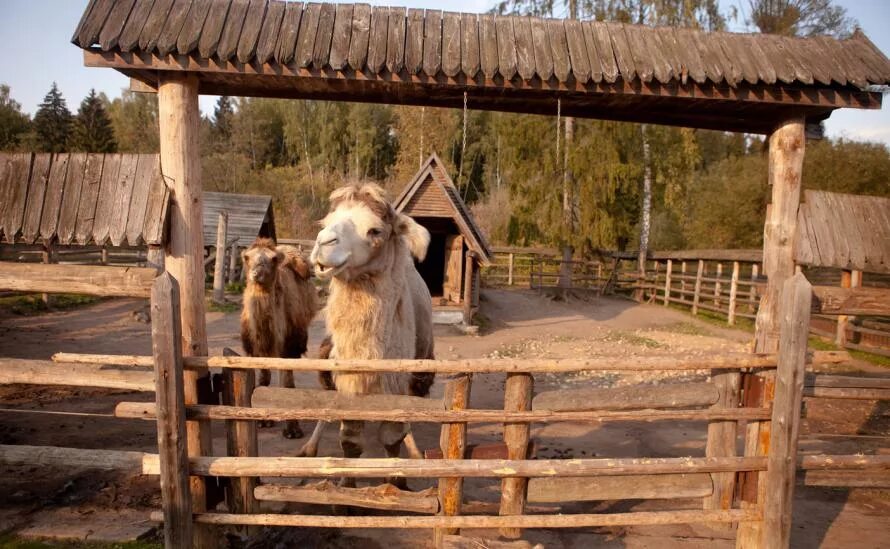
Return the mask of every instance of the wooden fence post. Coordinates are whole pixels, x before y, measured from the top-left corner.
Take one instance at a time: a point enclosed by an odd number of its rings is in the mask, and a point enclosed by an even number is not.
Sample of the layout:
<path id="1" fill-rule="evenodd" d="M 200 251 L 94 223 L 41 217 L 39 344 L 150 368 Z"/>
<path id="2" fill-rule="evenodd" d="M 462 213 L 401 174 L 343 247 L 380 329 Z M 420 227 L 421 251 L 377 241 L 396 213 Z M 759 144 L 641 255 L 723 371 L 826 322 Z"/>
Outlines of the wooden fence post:
<path id="1" fill-rule="evenodd" d="M 733 457 L 737 455 L 736 444 L 738 423 L 734 421 L 711 421 L 708 425 L 706 452 L 706 457 Z M 738 406 L 740 390 L 740 376 L 739 372 L 721 370 L 712 370 L 711 379 L 718 391 L 718 401 L 710 408 L 715 409 L 734 409 Z M 704 510 L 726 510 L 732 508 L 736 477 L 736 473 L 711 473 L 713 488 L 712 495 L 705 498 L 703 502 Z"/>
<path id="2" fill-rule="evenodd" d="M 237 274 L 237 263 L 239 255 L 238 248 L 238 242 L 236 238 L 229 247 L 229 259 L 227 281 L 229 283 L 235 283 L 237 279 L 236 272 Z"/>
<path id="3" fill-rule="evenodd" d="M 213 286 L 213 300 L 218 303 L 223 303 L 225 300 L 225 261 L 228 217 L 227 212 L 224 211 L 219 213 L 218 217 L 217 236 L 215 254 L 216 258 L 215 260 Z"/>
<path id="4" fill-rule="evenodd" d="M 720 281 L 722 277 L 723 266 L 722 262 L 718 262 L 716 268 L 716 275 L 714 285 L 714 304 L 717 309 L 721 308 L 722 289 L 722 285 Z"/>
<path id="5" fill-rule="evenodd" d="M 739 261 L 734 261 L 731 282 L 727 321 L 729 325 L 735 325 L 735 320 L 739 277 L 740 265 Z"/>
<path id="6" fill-rule="evenodd" d="M 192 500 L 190 490 L 186 427 L 180 316 L 179 291 L 178 282 L 168 273 L 164 273 L 155 280 L 151 293 L 152 325 L 152 343 L 156 382 L 156 408 L 161 490 L 163 505 L 165 547 L 192 547 Z"/>
<path id="7" fill-rule="evenodd" d="M 749 290 L 749 302 L 752 314 L 756 314 L 758 303 L 756 282 L 759 276 L 759 266 L 756 262 L 752 264 L 751 279 L 751 284 Z"/>
<path id="8" fill-rule="evenodd" d="M 664 292 L 663 305 L 668 306 L 670 298 L 671 284 L 672 264 L 672 260 L 668 258 L 667 262 L 665 279 Z"/>
<path id="9" fill-rule="evenodd" d="M 653 260 L 653 277 L 649 296 L 649 300 L 653 301 L 657 299 L 658 279 L 660 267 L 660 262 L 657 260 Z"/>
<path id="10" fill-rule="evenodd" d="M 469 327 L 472 322 L 473 294 L 474 270 L 474 255 L 472 251 L 467 251 L 465 257 L 465 268 L 463 294 L 463 310 L 464 324 Z"/>
<path id="11" fill-rule="evenodd" d="M 681 295 L 681 299 L 685 300 L 687 299 L 686 290 L 686 285 L 687 263 L 684 259 L 681 263 L 681 281 L 680 285 Z"/>
<path id="12" fill-rule="evenodd" d="M 781 320 L 777 373 L 765 489 L 763 546 L 768 549 L 789 548 L 792 517 L 791 513 L 797 463 L 798 440 L 812 297 L 812 287 L 803 274 L 797 274 L 785 282 L 780 306 Z"/>
<path id="13" fill-rule="evenodd" d="M 702 277 L 704 273 L 704 261 L 700 259 L 698 262 L 698 268 L 695 281 L 694 288 L 694 293 L 692 309 L 692 314 L 697 316 L 701 292 Z"/>
<path id="14" fill-rule="evenodd" d="M 506 378 L 504 404 L 504 411 L 522 411 L 531 409 L 533 389 L 533 378 L 531 374 L 523 373 L 507 373 Z M 503 478 L 499 515 L 519 515 L 523 513 L 526 500 L 528 479 L 521 477 Z M 527 459 L 530 430 L 529 423 L 509 423 L 504 425 L 504 438 L 507 448 L 507 459 Z M 502 536 L 515 539 L 521 536 L 521 530 L 517 528 L 501 528 L 499 531 Z"/>
<path id="15" fill-rule="evenodd" d="M 849 319 L 848 315 L 838 315 L 836 321 L 837 324 L 835 342 L 839 347 L 843 348 L 847 341 L 847 337 L 846 333 L 848 325 Z M 852 271 L 844 269 L 841 274 L 841 281 L 840 286 L 843 288 L 850 288 L 852 284 Z"/>
<path id="16" fill-rule="evenodd" d="M 229 406 L 250 407 L 252 394 L 255 386 L 255 370 L 226 368 L 223 371 L 224 381 L 223 403 Z M 226 420 L 227 455 L 234 457 L 256 457 L 258 453 L 258 442 L 255 421 Z M 254 497 L 254 489 L 257 485 L 257 479 L 253 477 L 232 477 L 226 494 L 230 513 L 256 513 L 259 505 Z M 223 348 L 223 356 L 239 356 L 235 352 L 228 348 Z"/>
<path id="17" fill-rule="evenodd" d="M 514 268 L 514 253 L 508 253 L 508 283 L 507 281 L 508 286 L 513 286 Z"/>
<path id="18" fill-rule="evenodd" d="M 442 450 L 444 459 L 463 459 L 465 455 L 467 435 L 467 423 L 450 423 L 442 424 L 440 440 L 440 446 Z M 439 486 L 440 514 L 450 516 L 460 515 L 463 495 L 463 478 L 443 478 L 439 480 Z M 468 407 L 472 380 L 471 375 L 458 375 L 446 385 L 444 399 L 447 410 L 463 410 Z M 434 530 L 435 545 L 440 548 L 444 536 L 458 534 L 460 529 L 452 528 L 440 528 Z"/>

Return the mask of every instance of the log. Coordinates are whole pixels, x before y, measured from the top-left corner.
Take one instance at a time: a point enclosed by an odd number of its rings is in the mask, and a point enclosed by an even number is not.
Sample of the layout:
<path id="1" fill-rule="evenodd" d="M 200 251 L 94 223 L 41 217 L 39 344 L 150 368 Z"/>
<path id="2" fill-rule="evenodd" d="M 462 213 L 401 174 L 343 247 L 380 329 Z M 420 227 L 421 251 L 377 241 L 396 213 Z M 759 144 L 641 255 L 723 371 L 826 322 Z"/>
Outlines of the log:
<path id="1" fill-rule="evenodd" d="M 539 544 L 533 545 L 529 542 L 524 540 L 504 541 L 475 537 L 467 537 L 456 535 L 448 535 L 442 539 L 442 549 L 544 549 L 543 545 Z"/>
<path id="2" fill-rule="evenodd" d="M 217 238 L 215 252 L 215 259 L 213 285 L 213 300 L 218 303 L 223 303 L 225 300 L 225 264 L 226 244 L 228 228 L 228 216 L 227 212 L 223 211 L 218 213 Z"/>
<path id="3" fill-rule="evenodd" d="M 510 412 L 499 410 L 433 410 L 411 409 L 370 410 L 362 408 L 268 408 L 207 405 L 189 405 L 187 409 L 187 419 L 192 420 L 247 420 L 262 421 L 315 420 L 332 421 L 351 420 L 442 423 L 467 422 L 477 423 L 498 422 L 511 422 L 544 423 L 566 421 L 599 423 L 617 421 L 634 421 L 647 422 L 671 420 L 702 421 L 721 420 L 728 421 L 749 420 L 767 420 L 770 416 L 769 409 L 684 410 L 576 411 L 559 412 L 544 410 L 518 411 Z M 151 403 L 139 402 L 120 402 L 115 408 L 115 417 L 137 419 L 154 419 L 155 409 Z"/>
<path id="4" fill-rule="evenodd" d="M 780 310 L 783 316 L 779 347 L 779 363 L 777 371 L 768 465 L 766 476 L 766 499 L 764 505 L 763 545 L 768 548 L 789 548 L 792 522 L 792 505 L 795 482 L 795 465 L 797 456 L 805 367 L 805 357 L 808 340 L 812 288 L 804 275 L 799 273 L 786 281 L 782 290 Z"/>
<path id="5" fill-rule="evenodd" d="M 807 455 L 798 458 L 798 468 L 804 470 L 890 470 L 890 455 Z"/>
<path id="6" fill-rule="evenodd" d="M 0 290 L 6 290 L 35 293 L 66 293 L 105 296 L 149 298 L 151 285 L 156 275 L 155 269 L 132 267 L 118 267 L 0 262 Z"/>
<path id="7" fill-rule="evenodd" d="M 806 471 L 799 475 L 799 482 L 807 486 L 885 489 L 890 488 L 890 471 L 868 472 L 839 470 L 841 471 Z"/>
<path id="8" fill-rule="evenodd" d="M 351 488 L 341 487 L 331 481 L 325 480 L 311 485 L 298 486 L 265 484 L 255 488 L 254 495 L 257 500 L 316 504 L 321 505 L 343 505 L 374 509 L 434 514 L 439 511 L 439 500 L 433 487 L 419 492 L 402 491 L 389 483 L 371 487 Z"/>
<path id="9" fill-rule="evenodd" d="M 804 385 L 805 388 L 821 387 L 836 388 L 859 388 L 890 389 L 890 377 L 867 377 L 845 376 L 829 374 L 816 374 L 808 373 L 805 378 Z"/>
<path id="10" fill-rule="evenodd" d="M 735 321 L 739 281 L 740 263 L 737 261 L 733 261 L 733 268 L 731 278 L 730 293 L 728 309 L 728 317 L 727 321 L 729 325 L 734 325 Z"/>
<path id="11" fill-rule="evenodd" d="M 467 423 L 451 423 L 442 425 L 440 443 L 444 459 L 463 459 L 465 454 L 467 438 Z M 442 515 L 452 516 L 461 514 L 461 505 L 463 498 L 463 478 L 439 478 L 438 487 L 438 494 L 440 511 Z M 472 379 L 470 375 L 462 375 L 448 382 L 445 392 L 444 401 L 448 410 L 465 410 L 469 403 Z M 434 542 L 437 547 L 442 546 L 442 540 L 444 536 L 458 534 L 460 530 L 454 529 L 437 529 L 434 533 Z"/>
<path id="12" fill-rule="evenodd" d="M 256 422 L 228 420 L 226 424 L 227 455 L 235 457 L 253 457 L 258 455 L 257 427 Z M 255 386 L 255 372 L 251 370 L 225 369 L 223 373 L 224 384 L 223 401 L 224 405 L 239 406 L 250 406 L 251 396 Z M 257 479 L 253 477 L 232 478 L 227 489 L 227 501 L 230 510 L 236 513 L 253 513 L 258 511 L 259 507 L 254 497 L 254 489 L 257 485 Z M 238 356 L 231 348 L 224 348 L 222 353 L 226 356 Z"/>
<path id="13" fill-rule="evenodd" d="M 379 394 L 365 395 L 350 395 L 322 389 L 307 389 L 261 386 L 254 390 L 250 404 L 255 408 L 267 408 L 295 410 L 326 409 L 334 413 L 339 410 L 362 410 L 370 412 L 385 412 L 391 410 L 399 410 L 409 413 L 425 411 L 445 411 L 445 406 L 442 400 L 404 395 Z"/>
<path id="14" fill-rule="evenodd" d="M 160 471 L 160 483 L 163 506 L 165 547 L 190 547 L 193 542 L 192 519 L 192 495 L 190 491 L 186 423 L 180 329 L 178 284 L 168 272 L 158 277 L 152 289 L 152 343 L 157 383 L 156 398 L 157 434 Z"/>
<path id="15" fill-rule="evenodd" d="M 95 387 L 150 392 L 155 391 L 154 373 L 150 370 L 143 368 L 128 369 L 124 366 L 107 366 L 100 364 L 85 364 L 23 359 L 0 358 L 0 384 L 21 384 Z"/>
<path id="16" fill-rule="evenodd" d="M 706 446 L 706 457 L 730 457 L 736 455 L 738 423 L 731 421 L 713 421 L 708 423 L 708 430 Z M 710 409 L 716 410 L 738 409 L 740 393 L 740 372 L 714 371 L 712 375 L 712 380 L 719 397 Z M 712 473 L 713 491 L 703 501 L 703 509 L 728 509 L 732 508 L 736 477 L 734 473 Z"/>
<path id="17" fill-rule="evenodd" d="M 696 277 L 695 279 L 692 309 L 692 314 L 697 316 L 701 295 L 701 291 L 702 277 L 704 273 L 704 261 L 699 258 Z"/>
<path id="18" fill-rule="evenodd" d="M 890 389 L 868 388 L 823 387 L 804 387 L 802 396 L 810 398 L 846 399 L 853 400 L 890 400 Z"/>
<path id="19" fill-rule="evenodd" d="M 664 475 L 634 475 L 592 478 L 535 478 L 529 480 L 528 491 L 528 503 L 549 503 L 638 499 L 678 499 L 708 497 L 714 492 L 710 474 L 666 474 Z"/>
<path id="20" fill-rule="evenodd" d="M 157 454 L 148 454 L 143 452 L 129 451 L 99 450 L 45 446 L 17 445 L 0 445 L 0 464 L 7 466 L 66 468 L 118 472 L 134 475 L 141 475 L 146 468 L 152 468 L 152 462 L 157 462 Z"/>
<path id="21" fill-rule="evenodd" d="M 713 383 L 683 383 L 660 385 L 643 385 L 609 388 L 589 388 L 548 391 L 537 394 L 533 400 L 532 409 L 536 411 L 548 410 L 553 411 L 625 410 L 655 408 L 681 408 L 712 405 L 718 401 L 718 390 Z"/>
<path id="22" fill-rule="evenodd" d="M 846 288 L 827 286 L 813 286 L 813 296 L 811 313 L 815 314 L 836 315 L 890 316 L 890 289 L 883 288 L 861 287 Z"/>
<path id="23" fill-rule="evenodd" d="M 533 377 L 528 374 L 519 373 L 517 374 L 507 374 L 505 386 L 504 405 L 504 412 L 520 412 L 530 410 L 532 405 L 533 385 Z M 522 515 L 524 511 L 528 479 L 521 477 L 512 477 L 501 480 L 501 502 L 499 515 Z M 530 425 L 526 423 L 504 423 L 504 441 L 507 447 L 508 458 L 514 460 L 525 459 L 527 455 L 530 436 Z M 501 536 L 513 539 L 521 537 L 521 530 L 514 527 L 505 527 L 498 530 Z"/>
<path id="24" fill-rule="evenodd" d="M 279 514 L 255 514 L 251 515 L 216 513 L 203 513 L 195 515 L 194 521 L 201 524 L 228 525 L 242 524 L 246 525 L 337 528 L 375 528 L 390 529 L 399 528 L 416 529 L 441 528 L 569 528 L 629 525 L 656 525 L 721 522 L 758 521 L 761 515 L 754 510 L 696 511 L 677 511 L 549 515 L 525 515 L 503 516 L 476 515 L 456 516 L 336 516 Z M 164 515 L 154 511 L 149 517 L 154 521 L 162 521 Z"/>

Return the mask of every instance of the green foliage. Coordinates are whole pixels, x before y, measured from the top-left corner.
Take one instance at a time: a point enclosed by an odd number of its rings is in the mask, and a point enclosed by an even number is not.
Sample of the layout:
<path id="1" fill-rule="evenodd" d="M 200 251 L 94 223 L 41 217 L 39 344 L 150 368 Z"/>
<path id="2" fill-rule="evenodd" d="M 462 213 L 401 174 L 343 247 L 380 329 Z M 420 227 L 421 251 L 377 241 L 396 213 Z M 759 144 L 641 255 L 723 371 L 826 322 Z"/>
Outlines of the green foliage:
<path id="1" fill-rule="evenodd" d="M 845 7 L 833 5 L 832 0 L 749 0 L 750 24 L 757 28 L 760 32 L 793 36 L 831 35 L 841 38 L 849 37 L 856 25 L 855 20 L 848 18 Z"/>
<path id="2" fill-rule="evenodd" d="M 106 107 L 117 143 L 119 152 L 128 153 L 159 153 L 158 99 L 152 94 L 137 93 L 124 89 L 120 98 L 116 98 Z"/>
<path id="3" fill-rule="evenodd" d="M 26 114 L 21 112 L 21 105 L 10 97 L 10 87 L 4 84 L 0 84 L 0 151 L 16 150 L 30 127 L 30 122 L 29 118 Z"/>
<path id="4" fill-rule="evenodd" d="M 82 102 L 74 121 L 73 130 L 70 141 L 70 150 L 79 152 L 102 153 L 116 152 L 117 146 L 111 121 L 105 107 L 108 98 L 97 95 L 94 89 L 91 89 L 89 94 Z"/>
<path id="5" fill-rule="evenodd" d="M 43 152 L 63 152 L 67 150 L 72 127 L 72 116 L 66 105 L 65 100 L 54 81 L 51 88 L 44 98 L 35 115 L 33 125 L 37 138 L 36 147 Z"/>
<path id="6" fill-rule="evenodd" d="M 25 540 L 17 537 L 13 534 L 0 535 L 0 549 L 116 549 L 160 549 L 164 546 L 161 542 L 143 541 L 117 542 L 101 542 L 79 541 L 68 540 L 64 541 L 47 541 Z"/>

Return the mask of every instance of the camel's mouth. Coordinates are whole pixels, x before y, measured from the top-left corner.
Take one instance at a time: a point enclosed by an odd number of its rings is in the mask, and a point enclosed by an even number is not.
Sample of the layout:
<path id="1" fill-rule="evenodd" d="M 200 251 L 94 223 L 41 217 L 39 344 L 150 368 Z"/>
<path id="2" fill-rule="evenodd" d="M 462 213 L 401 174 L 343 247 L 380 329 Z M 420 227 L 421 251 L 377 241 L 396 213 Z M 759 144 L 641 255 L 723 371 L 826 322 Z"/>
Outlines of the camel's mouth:
<path id="1" fill-rule="evenodd" d="M 316 262 L 315 267 L 315 273 L 318 278 L 323 279 L 328 279 L 333 277 L 341 272 L 346 267 L 346 261 L 340 264 L 335 266 L 330 266 L 323 264 L 319 262 Z"/>

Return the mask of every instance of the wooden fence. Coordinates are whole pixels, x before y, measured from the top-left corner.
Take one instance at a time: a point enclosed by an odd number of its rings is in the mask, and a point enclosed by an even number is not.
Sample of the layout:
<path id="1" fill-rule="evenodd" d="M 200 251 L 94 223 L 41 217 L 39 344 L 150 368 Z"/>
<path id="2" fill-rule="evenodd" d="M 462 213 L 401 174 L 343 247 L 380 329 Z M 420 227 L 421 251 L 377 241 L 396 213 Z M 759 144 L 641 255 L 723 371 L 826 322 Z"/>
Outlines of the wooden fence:
<path id="1" fill-rule="evenodd" d="M 155 270 L 89 267 L 1 264 L 0 288 L 39 292 L 68 291 L 73 283 L 81 293 L 151 297 L 154 356 L 56 355 L 54 361 L 0 359 L 0 383 L 63 384 L 155 391 L 156 403 L 121 402 L 115 416 L 157 421 L 159 454 L 59 448 L 0 447 L 0 462 L 39 465 L 92 464 L 100 468 L 123 468 L 160 476 L 164 508 L 152 518 L 164 521 L 167 547 L 189 546 L 194 524 L 399 528 L 433 528 L 438 542 L 462 528 L 499 528 L 503 536 L 518 537 L 522 528 L 660 524 L 696 522 L 755 523 L 764 525 L 763 546 L 773 546 L 787 536 L 791 489 L 797 468 L 807 471 L 804 482 L 826 482 L 826 476 L 809 477 L 811 471 L 833 471 L 832 482 L 886 482 L 889 456 L 795 456 L 801 397 L 890 398 L 890 381 L 804 375 L 811 289 L 802 274 L 789 281 L 785 289 L 787 309 L 778 356 L 726 354 L 707 356 L 654 355 L 628 360 L 600 357 L 559 360 L 468 359 L 464 360 L 333 361 L 182 356 L 177 283 L 168 273 L 154 279 Z M 442 459 L 269 458 L 257 456 L 255 422 L 269 419 L 380 420 L 441 423 Z M 530 424 L 555 422 L 674 421 L 700 421 L 709 431 L 704 457 L 546 460 L 528 460 Z M 430 371 L 452 376 L 442 401 L 391 396 L 345 397 L 335 392 L 260 388 L 252 391 L 252 373 L 259 368 L 299 371 Z M 584 370 L 622 373 L 660 370 L 711 371 L 710 381 L 658 386 L 550 391 L 534 394 L 535 374 Z M 699 497 L 703 508 L 646 512 L 525 515 L 526 504 L 599 499 L 673 499 Z M 439 490 L 415 493 L 369 488 L 332 490 L 326 482 L 297 487 L 257 483 L 257 478 L 309 477 L 325 479 L 340 477 L 439 477 Z M 260 513 L 259 500 L 341 503 L 366 508 L 423 513 L 403 516 L 333 516 Z M 223 404 L 186 400 L 182 372 L 221 367 L 229 380 Z M 186 422 L 227 421 L 229 458 L 200 455 L 186 444 Z M 468 422 L 502 422 L 507 459 L 482 459 L 466 454 Z M 507 376 L 502 409 L 472 409 L 468 405 L 473 374 L 503 373 Z M 231 478 L 227 513 L 208 511 L 203 501 L 192 501 L 195 484 L 210 476 Z M 500 503 L 463 502 L 462 478 L 489 477 L 501 484 Z M 748 440 L 743 455 L 735 455 L 740 421 L 749 425 L 772 422 L 771 439 Z M 843 304 L 856 303 L 861 290 L 846 290 L 847 295 L 816 295 L 816 311 L 846 312 Z"/>

